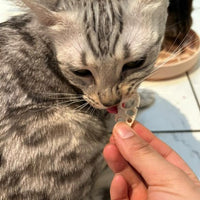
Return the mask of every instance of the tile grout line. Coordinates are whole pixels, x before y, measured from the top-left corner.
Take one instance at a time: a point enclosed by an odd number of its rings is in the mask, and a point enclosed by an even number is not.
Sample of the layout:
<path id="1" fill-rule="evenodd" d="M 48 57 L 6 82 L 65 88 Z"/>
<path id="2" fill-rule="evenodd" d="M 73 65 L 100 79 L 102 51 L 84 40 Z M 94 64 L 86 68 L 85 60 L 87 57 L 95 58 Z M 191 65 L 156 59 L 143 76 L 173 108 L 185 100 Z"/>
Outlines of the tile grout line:
<path id="1" fill-rule="evenodd" d="M 156 131 L 150 130 L 154 133 L 170 133 L 168 134 L 173 133 L 186 133 L 184 134 L 191 133 L 200 133 L 200 130 L 166 130 L 162 131 L 164 130 L 160 131 L 158 130 Z"/>
<path id="2" fill-rule="evenodd" d="M 191 88 L 194 96 L 199 109 L 200 112 L 200 103 L 197 96 L 194 88 L 190 77 L 187 71 L 186 74 Z"/>

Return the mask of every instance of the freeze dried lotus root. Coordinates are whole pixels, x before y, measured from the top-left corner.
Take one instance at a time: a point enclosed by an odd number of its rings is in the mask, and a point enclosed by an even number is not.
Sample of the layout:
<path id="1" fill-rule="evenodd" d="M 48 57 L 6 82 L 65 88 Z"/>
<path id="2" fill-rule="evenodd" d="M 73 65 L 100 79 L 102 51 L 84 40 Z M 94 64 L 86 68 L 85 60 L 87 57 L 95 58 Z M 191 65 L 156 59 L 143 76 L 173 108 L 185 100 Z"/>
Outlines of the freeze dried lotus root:
<path id="1" fill-rule="evenodd" d="M 139 104 L 140 106 L 140 97 L 136 90 L 135 93 L 129 98 L 123 100 L 118 106 L 118 114 L 115 115 L 115 121 L 117 122 L 122 121 L 126 122 L 131 127 L 134 122 L 137 115 Z"/>

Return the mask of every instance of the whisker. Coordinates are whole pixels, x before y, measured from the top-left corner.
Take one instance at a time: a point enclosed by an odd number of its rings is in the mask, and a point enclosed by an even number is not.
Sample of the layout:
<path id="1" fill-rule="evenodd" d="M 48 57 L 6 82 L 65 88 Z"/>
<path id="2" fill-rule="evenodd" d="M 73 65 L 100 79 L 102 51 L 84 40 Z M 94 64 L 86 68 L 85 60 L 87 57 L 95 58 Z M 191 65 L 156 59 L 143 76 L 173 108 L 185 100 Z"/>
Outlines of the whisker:
<path id="1" fill-rule="evenodd" d="M 94 107 L 93 110 L 92 115 L 94 115 L 95 109 Z"/>
<path id="2" fill-rule="evenodd" d="M 82 101 L 68 101 L 56 102 L 52 104 L 46 105 L 42 105 L 40 109 L 39 107 L 36 111 L 37 112 L 43 111 L 43 110 L 58 106 L 62 106 L 62 105 L 66 107 L 68 107 L 72 105 L 77 103 L 84 102 L 84 100 L 80 100 Z"/>
<path id="3" fill-rule="evenodd" d="M 74 98 L 70 97 L 55 97 L 51 96 L 53 97 L 48 97 L 49 99 L 54 100 L 70 100 L 68 101 L 72 100 L 70 101 L 75 100 L 80 100 L 84 98 L 80 97 L 72 97 Z"/>
<path id="4" fill-rule="evenodd" d="M 194 40 L 194 42 L 191 38 L 191 41 L 187 41 L 187 43 L 184 43 L 186 44 L 182 47 L 185 48 L 192 46 L 197 43 L 199 43 L 199 39 Z"/>
<path id="5" fill-rule="evenodd" d="M 180 48 L 182 45 L 182 43 L 183 45 L 186 40 L 190 32 L 190 29 L 184 37 L 180 44 L 177 46 L 176 50 Z"/>
<path id="6" fill-rule="evenodd" d="M 179 46 L 179 47 L 176 48 L 172 55 L 173 56 L 168 57 L 163 63 L 158 66 L 153 70 L 146 76 L 138 80 L 140 81 L 136 82 L 134 87 L 132 88 L 135 89 L 139 86 L 139 84 L 145 80 L 155 72 L 166 64 L 166 63 L 175 58 L 179 55 L 180 55 L 180 54 L 183 50 L 184 49 L 180 48 L 180 46 L 184 41 L 186 39 L 184 39 Z M 187 47 L 188 46 L 190 46 L 196 43 L 196 42 L 200 42 L 199 41 L 197 38 L 195 41 L 188 43 Z M 178 49 L 180 50 L 177 50 Z"/>
<path id="7" fill-rule="evenodd" d="M 86 105 L 82 107 L 79 111 L 80 111 L 89 105 L 87 104 L 89 103 L 85 104 Z"/>
<path id="8" fill-rule="evenodd" d="M 183 49 L 180 49 L 180 50 L 176 52 L 171 56 L 166 59 L 162 64 L 155 68 L 158 69 L 164 65 L 171 60 L 175 58 L 182 53 Z M 196 42 L 193 42 L 189 45 L 194 44 L 199 41 L 194 41 Z"/>
<path id="9" fill-rule="evenodd" d="M 79 96 L 81 97 L 68 97 L 71 99 L 81 99 L 82 98 L 83 100 L 83 96 Z"/>
<path id="10" fill-rule="evenodd" d="M 89 107 L 87 110 L 87 111 L 90 115 L 94 115 L 92 114 L 93 112 L 93 110 L 96 110 L 89 104 L 88 103 Z"/>
<path id="11" fill-rule="evenodd" d="M 82 96 L 82 94 L 77 94 L 63 93 L 35 93 L 40 95 L 43 94 L 52 96 L 50 95 L 54 96 L 52 95 L 57 95 L 70 96 Z"/>
<path id="12" fill-rule="evenodd" d="M 168 26 L 166 26 L 166 30 L 170 29 L 175 26 L 183 22 L 186 22 L 188 20 L 180 20 L 175 23 Z"/>
<path id="13" fill-rule="evenodd" d="M 88 102 L 85 103 L 79 106 L 74 110 L 79 111 L 80 111 L 88 105 Z"/>
<path id="14" fill-rule="evenodd" d="M 92 106 L 91 114 L 93 117 L 95 110 Z"/>
<path id="15" fill-rule="evenodd" d="M 74 101 L 70 100 L 59 102 L 57 102 L 63 104 L 68 103 L 75 102 L 73 103 L 85 102 L 85 100 L 83 99 L 81 100 L 72 100 Z"/>
<path id="16" fill-rule="evenodd" d="M 70 94 L 71 95 L 70 93 L 66 93 L 56 92 L 43 92 L 41 93 L 35 93 L 38 94 L 48 94 L 46 95 L 51 94 L 49 95 L 54 94 Z M 77 94 L 72 94 L 72 95 L 76 95 Z"/>
<path id="17" fill-rule="evenodd" d="M 181 32 L 180 34 L 180 31 L 173 43 L 170 47 L 170 49 L 168 51 L 170 52 L 173 47 L 177 41 L 179 36 L 180 36 Z"/>
<path id="18" fill-rule="evenodd" d="M 74 94 L 60 93 L 41 93 L 41 95 L 45 95 L 44 97 L 44 99 L 46 95 L 46 98 L 57 100 L 58 100 L 67 99 L 65 100 L 72 99 L 82 99 L 82 96 L 84 95 L 80 94 L 82 95 L 78 94 Z M 39 93 L 38 94 L 39 96 Z"/>
<path id="19" fill-rule="evenodd" d="M 87 110 L 85 111 L 89 113 L 90 109 L 91 109 L 91 105 L 88 104 L 89 106 Z"/>
<path id="20" fill-rule="evenodd" d="M 196 40 L 186 44 L 188 45 L 186 46 L 185 46 L 182 48 L 179 47 L 183 44 L 184 41 L 182 41 L 180 45 L 176 48 L 172 54 L 172 56 L 168 57 L 163 63 L 155 68 L 152 72 L 152 73 L 156 71 L 164 65 L 171 60 L 175 58 L 179 55 L 181 54 L 179 53 L 182 53 L 184 48 L 187 48 L 185 47 L 193 45 L 197 42 L 199 42 L 199 41 L 197 38 Z"/>
<path id="21" fill-rule="evenodd" d="M 63 105 L 67 107 L 69 107 L 69 106 L 77 103 L 86 102 L 83 100 L 79 100 L 81 101 L 68 101 L 56 102 L 54 105 L 58 106 Z"/>

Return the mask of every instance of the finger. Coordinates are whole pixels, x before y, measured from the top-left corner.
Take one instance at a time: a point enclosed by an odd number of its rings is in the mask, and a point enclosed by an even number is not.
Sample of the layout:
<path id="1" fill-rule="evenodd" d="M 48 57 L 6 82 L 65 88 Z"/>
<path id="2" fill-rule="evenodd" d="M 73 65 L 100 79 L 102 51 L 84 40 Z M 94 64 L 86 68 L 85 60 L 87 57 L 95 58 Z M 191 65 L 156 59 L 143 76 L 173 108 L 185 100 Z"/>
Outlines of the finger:
<path id="1" fill-rule="evenodd" d="M 135 122 L 132 127 L 135 132 L 142 138 L 147 142 L 158 152 L 168 161 L 179 168 L 183 170 L 191 179 L 197 181 L 195 180 L 199 180 L 190 168 L 180 156 L 171 148 L 166 144 L 159 139 L 150 131 L 145 127 L 139 123 L 137 122 Z"/>
<path id="2" fill-rule="evenodd" d="M 180 170 L 167 161 L 144 140 L 135 133 L 132 128 L 128 126 L 124 123 L 118 123 L 114 128 L 113 134 L 115 142 L 115 143 L 121 154 L 142 176 L 144 178 L 148 185 L 162 184 L 164 180 L 165 182 L 173 177 L 177 176 L 177 174 L 180 174 Z M 164 172 L 169 172 L 167 173 L 162 173 Z"/>
<path id="3" fill-rule="evenodd" d="M 111 135 L 110 140 L 109 140 L 111 144 L 114 144 L 114 139 L 113 135 Z"/>
<path id="4" fill-rule="evenodd" d="M 119 175 L 115 175 L 111 184 L 110 192 L 111 200 L 129 200 L 128 193 L 128 188 L 127 184 L 125 180 L 122 176 L 118 174 Z"/>
<path id="5" fill-rule="evenodd" d="M 147 189 L 141 178 L 138 174 L 127 162 L 121 155 L 119 151 L 115 145 L 111 144 L 108 144 L 104 149 L 103 155 L 107 162 L 109 166 L 115 174 L 116 173 L 120 173 L 125 179 L 128 184 L 132 190 L 131 192 L 131 196 L 134 197 L 134 200 L 141 200 L 146 199 L 147 195 Z"/>
<path id="6" fill-rule="evenodd" d="M 103 153 L 104 157 L 112 171 L 115 173 L 119 173 L 123 171 L 123 170 L 129 166 L 130 167 L 128 164 L 121 155 L 119 151 L 116 146 L 112 144 L 109 144 L 105 146 Z M 131 173 L 131 170 L 130 171 Z"/>

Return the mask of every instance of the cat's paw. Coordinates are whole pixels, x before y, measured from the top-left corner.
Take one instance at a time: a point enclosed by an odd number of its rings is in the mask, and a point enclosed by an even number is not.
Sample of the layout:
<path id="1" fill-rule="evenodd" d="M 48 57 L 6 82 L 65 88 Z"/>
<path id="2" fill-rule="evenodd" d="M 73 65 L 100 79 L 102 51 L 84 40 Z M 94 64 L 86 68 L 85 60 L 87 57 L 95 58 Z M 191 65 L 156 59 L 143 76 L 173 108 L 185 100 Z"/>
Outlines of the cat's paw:
<path id="1" fill-rule="evenodd" d="M 155 101 L 155 97 L 154 92 L 150 91 L 152 90 L 143 89 L 139 89 L 139 92 L 138 90 L 140 97 L 140 104 L 139 108 L 145 108 L 151 106 Z"/>

